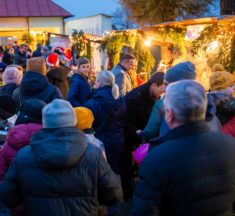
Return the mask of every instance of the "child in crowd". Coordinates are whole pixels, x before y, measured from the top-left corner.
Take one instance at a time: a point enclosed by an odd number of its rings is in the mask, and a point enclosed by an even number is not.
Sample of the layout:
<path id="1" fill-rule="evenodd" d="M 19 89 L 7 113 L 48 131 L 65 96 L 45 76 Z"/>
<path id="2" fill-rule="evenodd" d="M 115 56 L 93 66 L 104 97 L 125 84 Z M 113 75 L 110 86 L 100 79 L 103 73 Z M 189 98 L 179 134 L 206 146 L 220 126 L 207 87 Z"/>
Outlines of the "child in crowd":
<path id="1" fill-rule="evenodd" d="M 86 135 L 88 142 L 89 143 L 94 145 L 100 149 L 101 150 L 104 157 L 106 159 L 104 144 L 98 139 L 96 138 L 92 129 L 92 125 L 94 120 L 94 117 L 92 113 L 88 108 L 84 107 L 76 107 L 74 109 L 76 116 L 77 120 L 77 124 L 76 127 L 83 131 Z"/>
<path id="2" fill-rule="evenodd" d="M 77 107 L 83 105 L 84 103 L 88 98 L 91 92 L 90 86 L 88 80 L 88 74 L 90 70 L 90 63 L 88 59 L 83 57 L 82 57 L 80 58 L 79 58 L 77 63 L 77 67 L 75 67 L 74 74 L 71 81 L 70 88 L 67 99 L 71 104 L 73 107 Z"/>

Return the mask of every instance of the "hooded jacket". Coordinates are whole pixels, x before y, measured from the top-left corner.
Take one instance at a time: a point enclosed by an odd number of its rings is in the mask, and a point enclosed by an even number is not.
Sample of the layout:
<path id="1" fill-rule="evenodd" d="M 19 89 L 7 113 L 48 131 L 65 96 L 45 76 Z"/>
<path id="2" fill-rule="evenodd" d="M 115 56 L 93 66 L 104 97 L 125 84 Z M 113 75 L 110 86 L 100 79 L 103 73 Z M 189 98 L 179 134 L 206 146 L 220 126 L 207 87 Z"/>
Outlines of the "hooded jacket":
<path id="1" fill-rule="evenodd" d="M 28 145 L 33 134 L 40 130 L 42 127 L 40 124 L 30 123 L 26 124 L 21 124 L 16 126 L 9 131 L 6 138 L 6 141 L 0 151 L 0 182 L 1 182 L 14 158 L 17 152 L 22 148 Z"/>
<path id="2" fill-rule="evenodd" d="M 18 109 L 19 109 L 23 101 L 26 99 L 36 98 L 42 100 L 46 103 L 49 103 L 55 99 L 61 99 L 63 98 L 60 91 L 54 86 L 50 84 L 46 76 L 43 75 L 36 72 L 30 71 L 28 71 L 24 76 L 19 87 L 15 90 L 13 94 L 13 98 L 17 104 Z"/>
<path id="3" fill-rule="evenodd" d="M 98 215 L 98 204 L 111 205 L 116 203 L 122 197 L 120 182 L 109 166 L 105 161 L 100 150 L 92 145 L 87 144 L 85 135 L 79 130 L 75 128 L 58 128 L 56 129 L 43 129 L 38 133 L 33 136 L 30 145 L 22 149 L 17 155 L 4 180 L 0 186 L 0 202 L 9 207 L 13 207 L 20 203 L 24 202 L 27 216 L 35 216 L 50 215 L 73 216 L 77 215 L 82 216 Z"/>
<path id="4" fill-rule="evenodd" d="M 123 131 L 120 124 L 118 120 L 118 114 L 120 107 L 119 101 L 114 99 L 112 93 L 112 87 L 106 86 L 95 90 L 91 96 L 91 99 L 87 101 L 84 105 L 85 107 L 89 108 L 92 112 L 94 116 L 95 120 L 94 119 L 93 127 L 95 131 L 95 136 L 99 139 L 104 143 L 107 159 L 110 164 L 112 168 L 115 172 L 120 173 L 121 171 L 121 163 L 124 145 L 124 138 Z"/>

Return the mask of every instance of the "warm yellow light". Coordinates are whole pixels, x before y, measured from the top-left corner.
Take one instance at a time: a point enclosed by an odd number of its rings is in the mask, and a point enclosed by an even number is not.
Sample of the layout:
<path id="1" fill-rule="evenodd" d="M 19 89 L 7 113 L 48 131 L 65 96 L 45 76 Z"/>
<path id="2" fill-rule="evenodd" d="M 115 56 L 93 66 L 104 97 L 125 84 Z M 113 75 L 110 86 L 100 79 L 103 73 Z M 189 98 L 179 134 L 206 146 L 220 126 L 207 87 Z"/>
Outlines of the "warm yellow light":
<path id="1" fill-rule="evenodd" d="M 212 43 L 208 45 L 207 52 L 213 52 L 218 49 L 219 45 L 219 42 L 217 41 L 213 41 Z"/>
<path id="2" fill-rule="evenodd" d="M 151 44 L 151 40 L 150 39 L 146 39 L 144 42 L 145 46 L 149 47 Z"/>

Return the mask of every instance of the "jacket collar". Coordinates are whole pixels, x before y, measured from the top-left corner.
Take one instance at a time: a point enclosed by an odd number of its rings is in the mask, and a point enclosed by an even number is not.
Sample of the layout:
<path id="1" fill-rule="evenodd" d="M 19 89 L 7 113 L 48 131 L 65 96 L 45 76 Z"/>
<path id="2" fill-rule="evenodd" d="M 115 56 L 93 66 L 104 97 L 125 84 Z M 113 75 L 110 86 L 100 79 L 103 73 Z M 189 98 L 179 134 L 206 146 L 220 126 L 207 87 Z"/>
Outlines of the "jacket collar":
<path id="1" fill-rule="evenodd" d="M 123 70 L 126 72 L 128 72 L 126 68 L 120 63 L 118 64 L 122 69 Z"/>
<path id="2" fill-rule="evenodd" d="M 74 73 L 75 76 L 77 76 L 81 79 L 83 79 L 87 81 L 88 79 L 89 78 L 78 73 Z"/>
<path id="3" fill-rule="evenodd" d="M 150 92 L 150 85 L 148 82 L 138 87 L 140 91 L 138 93 L 139 97 L 141 94 L 145 99 L 147 101 L 150 103 L 154 103 L 155 102 L 154 98 L 151 97 Z"/>
<path id="4" fill-rule="evenodd" d="M 195 122 L 183 125 L 173 129 L 169 131 L 166 135 L 155 138 L 151 140 L 150 141 L 151 146 L 156 146 L 170 140 L 179 139 L 185 137 L 192 136 L 198 134 L 204 133 L 209 131 L 209 129 L 205 121 L 199 121 Z"/>
<path id="5" fill-rule="evenodd" d="M 119 63 L 118 66 L 122 69 L 126 76 L 132 84 L 133 85 L 131 78 L 128 71 L 127 72 L 126 68 Z"/>

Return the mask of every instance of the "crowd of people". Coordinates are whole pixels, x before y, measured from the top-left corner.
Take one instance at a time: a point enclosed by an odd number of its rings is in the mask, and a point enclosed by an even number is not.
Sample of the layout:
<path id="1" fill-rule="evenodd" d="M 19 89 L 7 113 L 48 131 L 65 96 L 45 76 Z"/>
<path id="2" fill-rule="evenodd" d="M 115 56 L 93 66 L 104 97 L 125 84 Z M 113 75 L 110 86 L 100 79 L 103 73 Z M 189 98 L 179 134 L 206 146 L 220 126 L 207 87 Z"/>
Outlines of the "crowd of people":
<path id="1" fill-rule="evenodd" d="M 0 88 L 0 215 L 12 216 L 63 215 L 98 215 L 102 216 L 127 215 L 145 216 L 166 215 L 231 215 L 233 210 L 235 187 L 235 76 L 226 71 L 222 65 L 215 65 L 210 80 L 210 91 L 206 91 L 202 85 L 196 81 L 197 71 L 195 65 L 190 62 L 183 62 L 173 66 L 164 73 L 159 71 L 151 75 L 147 82 L 139 81 L 135 73 L 137 61 L 132 54 L 124 54 L 117 65 L 111 71 L 105 70 L 98 72 L 94 84 L 90 80 L 90 60 L 84 57 L 77 59 L 72 67 L 71 54 L 63 48 L 37 45 L 37 50 L 30 52 L 25 44 L 15 47 L 4 52 L 1 62 L 2 71 L 0 77 L 2 81 Z"/>

